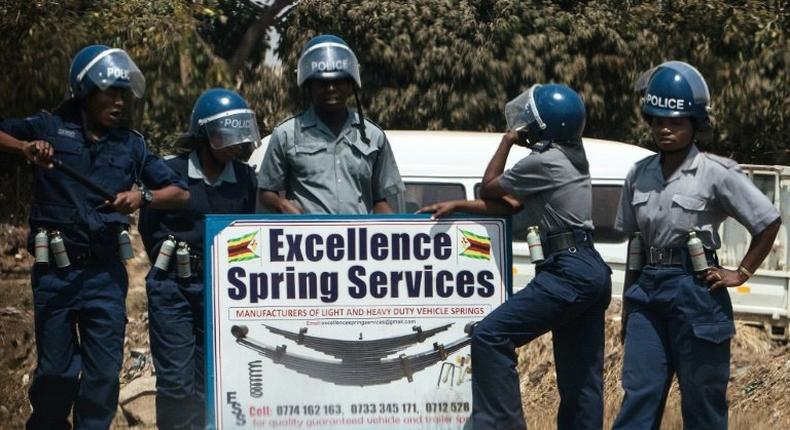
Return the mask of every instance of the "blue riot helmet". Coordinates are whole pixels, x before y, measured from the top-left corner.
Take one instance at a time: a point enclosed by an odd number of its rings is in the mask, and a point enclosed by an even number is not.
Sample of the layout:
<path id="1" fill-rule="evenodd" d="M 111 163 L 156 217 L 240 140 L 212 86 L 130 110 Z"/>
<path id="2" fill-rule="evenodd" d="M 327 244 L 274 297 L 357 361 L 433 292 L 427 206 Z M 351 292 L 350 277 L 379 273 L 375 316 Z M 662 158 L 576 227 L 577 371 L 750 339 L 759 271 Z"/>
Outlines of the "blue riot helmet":
<path id="1" fill-rule="evenodd" d="M 69 74 L 69 84 L 72 97 L 79 98 L 84 98 L 95 88 L 102 90 L 112 87 L 128 88 L 135 97 L 142 98 L 145 91 L 145 80 L 142 73 L 134 62 L 124 50 L 100 45 L 91 45 L 82 49 L 77 53 L 72 61 Z"/>
<path id="2" fill-rule="evenodd" d="M 537 136 L 542 141 L 549 141 L 559 143 L 580 141 L 586 121 L 586 112 L 584 104 L 580 96 L 573 90 L 565 85 L 557 84 L 536 84 L 506 104 L 505 113 L 508 129 L 518 131 L 526 128 L 533 136 Z"/>
<path id="3" fill-rule="evenodd" d="M 361 87 L 361 82 L 359 70 L 359 64 L 355 54 L 342 38 L 332 35 L 320 35 L 312 38 L 305 46 L 298 61 L 297 76 L 297 85 L 301 87 L 307 79 L 328 79 L 349 78 L 353 80 L 357 87 Z"/>
<path id="4" fill-rule="evenodd" d="M 213 88 L 203 92 L 195 102 L 192 113 L 189 134 L 196 137 L 205 137 L 213 148 L 218 150 L 245 143 L 250 143 L 253 149 L 260 145 L 260 136 L 255 115 L 245 100 L 234 91 L 220 88 Z"/>
<path id="5" fill-rule="evenodd" d="M 653 116 L 666 117 L 689 117 L 694 118 L 699 126 L 709 125 L 710 96 L 708 87 L 703 77 L 697 69 L 687 63 L 678 61 L 669 61 L 645 72 L 637 80 L 634 89 L 640 92 L 644 91 L 644 96 L 642 100 L 642 113 L 647 117 Z"/>

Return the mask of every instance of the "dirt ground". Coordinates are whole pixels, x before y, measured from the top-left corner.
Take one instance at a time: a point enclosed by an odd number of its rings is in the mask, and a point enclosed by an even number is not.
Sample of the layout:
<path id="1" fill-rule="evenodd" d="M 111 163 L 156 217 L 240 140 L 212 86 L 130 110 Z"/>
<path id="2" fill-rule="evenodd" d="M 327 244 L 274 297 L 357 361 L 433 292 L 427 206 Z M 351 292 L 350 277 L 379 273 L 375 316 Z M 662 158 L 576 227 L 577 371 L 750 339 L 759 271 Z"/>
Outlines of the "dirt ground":
<path id="1" fill-rule="evenodd" d="M 28 274 L 33 259 L 24 249 L 26 229 L 0 224 L 0 376 L 0 429 L 21 429 L 30 411 L 26 393 L 36 360 L 32 318 L 32 300 Z M 730 405 L 730 429 L 767 429 L 790 428 L 790 346 L 773 343 L 762 330 L 739 323 L 732 347 L 731 376 L 728 393 Z M 558 400 L 550 335 L 546 335 L 525 347 L 519 353 L 519 369 L 525 413 L 530 429 L 556 429 L 555 420 Z M 133 381 L 153 374 L 148 345 L 146 301 L 144 277 L 149 265 L 140 247 L 138 236 L 134 238 L 137 258 L 128 263 L 130 284 L 127 302 L 128 323 L 126 333 L 124 365 L 121 376 L 122 389 Z M 611 427 L 622 397 L 620 385 L 620 370 L 622 362 L 622 349 L 617 336 L 619 329 L 619 302 L 613 300 L 607 319 L 605 361 L 605 428 Z M 671 390 L 662 428 L 667 429 L 681 428 L 679 388 L 675 382 Z M 119 409 L 112 429 L 151 429 Z"/>

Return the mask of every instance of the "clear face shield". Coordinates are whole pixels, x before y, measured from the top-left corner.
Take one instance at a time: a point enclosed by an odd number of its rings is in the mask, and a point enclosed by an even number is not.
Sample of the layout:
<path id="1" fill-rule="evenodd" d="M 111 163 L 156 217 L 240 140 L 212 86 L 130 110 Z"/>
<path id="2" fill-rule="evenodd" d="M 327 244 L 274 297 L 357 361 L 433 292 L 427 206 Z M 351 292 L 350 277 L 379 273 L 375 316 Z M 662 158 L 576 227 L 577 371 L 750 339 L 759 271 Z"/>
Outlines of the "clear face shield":
<path id="1" fill-rule="evenodd" d="M 331 42 L 325 42 L 313 46 L 307 49 L 299 59 L 297 71 L 297 85 L 300 86 L 307 80 L 314 77 L 320 77 L 326 79 L 339 78 L 348 76 L 352 78 L 358 87 L 361 87 L 361 83 L 358 62 L 356 57 L 349 47 L 339 43 Z"/>
<path id="2" fill-rule="evenodd" d="M 536 106 L 534 95 L 535 90 L 541 86 L 537 83 L 507 103 L 505 107 L 505 114 L 507 125 L 509 130 L 517 131 L 522 139 L 529 142 L 527 138 L 527 128 L 530 124 L 534 124 L 541 130 L 545 129 L 546 125 L 541 118 Z"/>
<path id="3" fill-rule="evenodd" d="M 210 145 L 216 150 L 220 150 L 242 144 L 249 144 L 250 148 L 254 149 L 260 146 L 260 136 L 254 112 L 249 109 L 234 109 L 206 118 L 201 119 L 197 122 L 205 128 Z"/>
<path id="4" fill-rule="evenodd" d="M 133 95 L 138 98 L 142 98 L 145 91 L 145 80 L 142 73 L 126 52 L 121 49 L 110 49 L 100 53 L 90 62 L 86 66 L 77 76 L 77 81 L 81 82 L 85 79 L 89 79 L 96 87 L 103 91 L 111 87 L 118 87 L 129 88 Z"/>

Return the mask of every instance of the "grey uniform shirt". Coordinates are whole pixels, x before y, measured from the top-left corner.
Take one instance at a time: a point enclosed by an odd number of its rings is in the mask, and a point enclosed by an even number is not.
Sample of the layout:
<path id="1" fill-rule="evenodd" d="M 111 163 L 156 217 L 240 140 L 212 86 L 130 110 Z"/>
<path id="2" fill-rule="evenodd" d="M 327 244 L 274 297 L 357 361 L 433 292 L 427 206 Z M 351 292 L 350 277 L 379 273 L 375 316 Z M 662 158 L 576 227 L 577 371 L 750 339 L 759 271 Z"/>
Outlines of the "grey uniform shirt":
<path id="1" fill-rule="evenodd" d="M 583 146 L 579 144 L 571 146 L 563 146 L 562 150 L 553 146 L 542 152 L 534 151 L 510 169 L 505 171 L 500 179 L 501 186 L 510 194 L 523 202 L 528 225 L 538 225 L 541 231 L 548 234 L 570 230 L 574 228 L 593 230 L 592 215 L 592 199 L 591 182 Z M 581 169 L 575 166 L 570 159 L 574 159 Z"/>
<path id="2" fill-rule="evenodd" d="M 348 118 L 339 135 L 335 136 L 317 116 L 312 108 L 279 124 L 273 131 L 258 177 L 259 189 L 277 192 L 285 191 L 286 197 L 298 205 L 304 213 L 331 214 L 367 214 L 372 212 L 374 203 L 405 190 L 389 143 L 383 131 L 374 124 L 366 121 L 365 131 L 370 143 L 363 142 L 358 129 L 359 121 L 357 114 L 349 110 Z"/>
<path id="3" fill-rule="evenodd" d="M 650 156 L 636 163 L 627 175 L 615 224 L 615 228 L 630 236 L 637 231 L 641 232 L 646 247 L 665 248 L 684 247 L 690 231 L 695 231 L 705 247 L 711 249 L 718 249 L 721 244 L 717 229 L 729 215 L 746 227 L 752 235 L 759 233 L 780 216 L 767 197 L 754 186 L 735 161 L 700 151 L 693 145 L 682 165 L 666 181 L 661 170 L 660 154 Z"/>

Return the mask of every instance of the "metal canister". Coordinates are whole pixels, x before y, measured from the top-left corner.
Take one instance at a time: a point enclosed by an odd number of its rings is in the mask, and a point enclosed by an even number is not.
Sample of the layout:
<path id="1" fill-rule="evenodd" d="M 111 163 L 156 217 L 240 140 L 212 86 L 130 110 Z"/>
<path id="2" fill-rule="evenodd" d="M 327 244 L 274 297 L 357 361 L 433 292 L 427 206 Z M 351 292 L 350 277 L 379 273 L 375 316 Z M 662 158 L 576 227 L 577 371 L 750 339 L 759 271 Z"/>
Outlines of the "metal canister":
<path id="1" fill-rule="evenodd" d="M 121 228 L 118 234 L 118 245 L 119 255 L 122 261 L 129 260 L 134 258 L 134 254 L 129 233 L 126 229 Z"/>
<path id="2" fill-rule="evenodd" d="M 166 240 L 164 240 L 161 246 L 154 265 L 156 267 L 163 271 L 167 271 L 169 266 L 173 251 L 175 248 L 176 244 L 175 240 L 173 236 L 169 236 Z"/>
<path id="3" fill-rule="evenodd" d="M 708 264 L 703 245 L 701 240 L 697 237 L 695 232 L 691 231 L 688 235 L 689 238 L 687 244 L 689 254 L 694 272 L 699 272 L 708 268 Z"/>
<path id="4" fill-rule="evenodd" d="M 191 277 L 191 265 L 189 249 L 187 243 L 182 241 L 178 243 L 178 248 L 176 252 L 177 262 L 177 272 L 179 278 L 187 278 Z"/>
<path id="5" fill-rule="evenodd" d="M 527 234 L 527 242 L 529 249 L 531 262 L 536 264 L 544 260 L 544 256 L 538 226 L 529 226 Z"/>
<path id="6" fill-rule="evenodd" d="M 61 236 L 59 231 L 54 231 L 50 239 L 50 247 L 52 251 L 55 261 L 57 268 L 64 268 L 70 266 L 70 261 L 68 256 L 66 250 L 63 238 Z"/>
<path id="7" fill-rule="evenodd" d="M 43 228 L 39 228 L 34 238 L 34 244 L 35 264 L 49 264 L 49 240 L 47 230 Z"/>
<path id="8" fill-rule="evenodd" d="M 644 264 L 643 253 L 644 250 L 643 243 L 640 232 L 636 232 L 631 239 L 628 249 L 628 270 L 634 271 L 638 271 L 642 270 Z"/>

